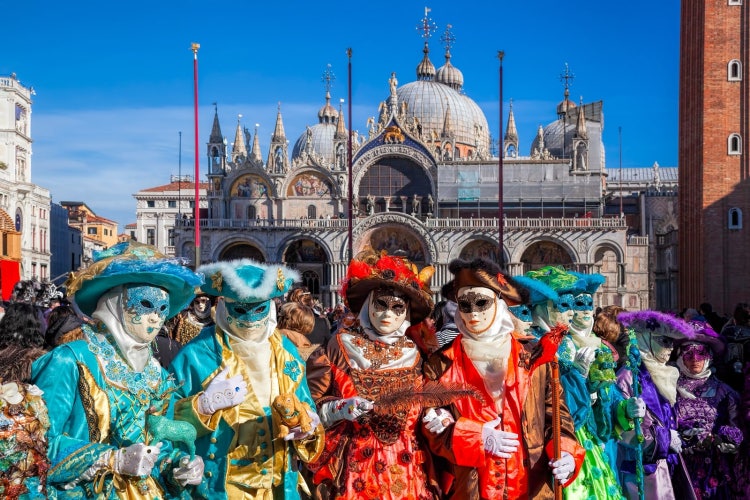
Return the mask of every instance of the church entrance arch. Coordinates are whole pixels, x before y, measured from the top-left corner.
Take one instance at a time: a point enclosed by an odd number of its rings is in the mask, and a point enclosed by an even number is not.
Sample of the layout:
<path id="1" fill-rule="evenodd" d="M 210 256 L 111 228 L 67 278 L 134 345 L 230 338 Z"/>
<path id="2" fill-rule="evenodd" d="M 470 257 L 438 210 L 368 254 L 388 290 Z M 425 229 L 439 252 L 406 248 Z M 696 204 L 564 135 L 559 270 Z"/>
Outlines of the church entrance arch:
<path id="1" fill-rule="evenodd" d="M 563 246 L 551 241 L 539 241 L 529 246 L 524 252 L 521 258 L 524 273 L 528 271 L 538 269 L 545 266 L 560 266 L 567 269 L 572 267 L 573 261 L 569 253 Z"/>
<path id="2" fill-rule="evenodd" d="M 327 254 L 324 248 L 315 241 L 307 239 L 304 239 L 291 242 L 284 252 L 283 257 L 283 262 L 299 271 L 302 277 L 302 282 L 308 289 L 314 298 L 320 301 L 323 305 L 328 306 L 332 305 L 332 300 L 327 292 L 330 288 L 330 279 L 327 272 L 329 268 Z"/>
<path id="3" fill-rule="evenodd" d="M 368 248 L 378 251 L 385 250 L 390 255 L 394 255 L 406 257 L 419 267 L 426 265 L 426 255 L 428 255 L 428 250 L 419 236 L 407 226 L 393 225 L 378 226 L 364 233 L 357 243 L 355 250 L 355 254 Z"/>
<path id="4" fill-rule="evenodd" d="M 263 263 L 266 260 L 262 252 L 256 247 L 250 244 L 244 243 L 238 243 L 231 245 L 222 251 L 218 259 L 224 261 L 247 258 Z"/>

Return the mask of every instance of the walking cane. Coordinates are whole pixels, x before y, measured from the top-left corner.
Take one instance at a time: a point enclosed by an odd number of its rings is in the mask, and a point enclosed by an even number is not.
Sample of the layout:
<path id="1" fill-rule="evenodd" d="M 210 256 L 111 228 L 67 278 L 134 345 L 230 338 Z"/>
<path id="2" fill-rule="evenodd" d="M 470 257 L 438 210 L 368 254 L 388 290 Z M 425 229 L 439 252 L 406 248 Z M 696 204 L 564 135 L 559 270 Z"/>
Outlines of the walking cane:
<path id="1" fill-rule="evenodd" d="M 641 357 L 638 348 L 634 329 L 630 328 L 627 331 L 629 339 L 627 350 L 627 364 L 632 376 L 632 393 L 633 397 L 640 397 L 642 392 L 640 381 L 640 371 Z M 642 432 L 641 425 L 642 418 L 637 417 L 633 419 L 634 421 L 634 428 L 636 439 L 635 452 L 636 450 L 636 480 L 638 488 L 638 496 L 639 500 L 645 500 L 644 483 L 644 476 L 642 446 L 644 439 Z"/>

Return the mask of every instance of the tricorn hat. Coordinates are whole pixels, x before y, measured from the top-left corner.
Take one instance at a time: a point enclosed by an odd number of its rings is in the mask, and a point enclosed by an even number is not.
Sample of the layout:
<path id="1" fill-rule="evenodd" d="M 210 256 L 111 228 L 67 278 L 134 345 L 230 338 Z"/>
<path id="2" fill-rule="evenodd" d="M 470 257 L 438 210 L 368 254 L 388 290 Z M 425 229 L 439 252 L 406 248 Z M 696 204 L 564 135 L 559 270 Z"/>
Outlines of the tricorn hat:
<path id="1" fill-rule="evenodd" d="M 341 294 L 350 310 L 358 314 L 371 291 L 381 287 L 392 287 L 402 292 L 410 299 L 410 320 L 413 325 L 425 319 L 432 312 L 433 302 L 428 283 L 434 271 L 433 266 L 427 266 L 418 272 L 417 267 L 406 258 L 389 255 L 384 251 L 378 252 L 367 250 L 362 252 L 353 258 L 348 267 L 346 276 L 342 283 Z"/>
<path id="2" fill-rule="evenodd" d="M 170 319 L 188 305 L 194 296 L 194 288 L 201 284 L 201 278 L 178 261 L 167 257 L 152 246 L 132 241 L 118 243 L 105 251 L 94 252 L 93 262 L 89 267 L 70 274 L 65 284 L 68 294 L 72 296 L 79 309 L 85 314 L 90 316 L 96 309 L 99 298 L 108 290 L 120 285 L 131 284 L 141 284 L 159 287 L 168 291 L 170 304 Z"/>
<path id="3" fill-rule="evenodd" d="M 454 276 L 453 280 L 445 288 L 450 291 L 448 299 L 456 302 L 456 294 L 462 287 L 483 287 L 491 289 L 501 296 L 509 306 L 528 303 L 528 291 L 508 275 L 504 273 L 498 264 L 487 259 L 478 258 L 471 261 L 456 259 L 449 263 L 449 270 Z"/>
<path id="4" fill-rule="evenodd" d="M 251 303 L 257 303 L 284 296 L 290 289 L 294 283 L 300 281 L 300 276 L 298 272 L 281 264 L 268 264 L 260 263 L 250 259 L 237 259 L 239 260 L 217 262 L 200 266 L 196 271 L 204 276 L 205 282 L 200 289 L 208 295 L 216 297 L 224 297 L 236 302 Z"/>

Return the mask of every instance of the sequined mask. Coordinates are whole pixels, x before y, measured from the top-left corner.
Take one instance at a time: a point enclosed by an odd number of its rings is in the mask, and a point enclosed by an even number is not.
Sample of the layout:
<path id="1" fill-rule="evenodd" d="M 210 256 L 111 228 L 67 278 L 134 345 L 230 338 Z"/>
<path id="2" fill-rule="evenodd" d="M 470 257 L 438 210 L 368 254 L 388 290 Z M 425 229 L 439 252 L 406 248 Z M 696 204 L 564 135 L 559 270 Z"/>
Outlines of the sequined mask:
<path id="1" fill-rule="evenodd" d="M 523 304 L 516 306 L 510 306 L 509 311 L 511 312 L 514 325 L 514 327 L 518 333 L 531 333 L 531 329 L 533 322 L 533 318 L 531 310 L 527 304 Z"/>
<path id="2" fill-rule="evenodd" d="M 573 307 L 575 302 L 575 299 L 573 295 L 569 293 L 563 293 L 565 294 L 560 294 L 559 299 L 556 303 L 554 303 L 549 313 L 551 322 L 551 326 L 555 324 L 560 323 L 566 326 L 571 325 L 575 311 Z"/>
<path id="3" fill-rule="evenodd" d="M 383 335 L 388 335 L 398 330 L 402 325 L 406 319 L 408 308 L 408 300 L 391 288 L 384 288 L 373 291 L 372 293 L 369 305 L 368 316 L 371 324 L 378 334 Z"/>
<path id="4" fill-rule="evenodd" d="M 456 302 L 458 305 L 458 314 L 460 314 L 464 324 L 470 333 L 479 334 L 487 331 L 494 322 L 497 308 L 494 292 L 490 289 L 485 287 L 464 287 L 459 290 Z"/>
<path id="5" fill-rule="evenodd" d="M 681 355 L 685 361 L 704 361 L 708 359 L 712 359 L 712 354 L 711 349 L 706 346 L 702 344 L 693 343 L 691 344 L 683 345 L 681 348 Z"/>
<path id="6" fill-rule="evenodd" d="M 126 286 L 122 298 L 124 304 L 123 311 L 123 326 L 126 332 L 133 338 L 142 342 L 150 342 L 159 332 L 170 312 L 169 297 L 167 292 L 163 288 L 145 285 Z"/>
<path id="7" fill-rule="evenodd" d="M 593 297 L 587 293 L 583 293 L 574 297 L 573 308 L 574 312 L 572 321 L 572 325 L 581 331 L 585 330 L 590 331 L 593 326 L 594 319 L 593 314 Z"/>
<path id="8" fill-rule="evenodd" d="M 232 302 L 226 301 L 226 308 L 229 315 L 227 322 L 236 326 L 241 329 L 250 329 L 266 324 L 270 310 L 270 300 L 262 302 L 249 303 L 237 302 Z"/>

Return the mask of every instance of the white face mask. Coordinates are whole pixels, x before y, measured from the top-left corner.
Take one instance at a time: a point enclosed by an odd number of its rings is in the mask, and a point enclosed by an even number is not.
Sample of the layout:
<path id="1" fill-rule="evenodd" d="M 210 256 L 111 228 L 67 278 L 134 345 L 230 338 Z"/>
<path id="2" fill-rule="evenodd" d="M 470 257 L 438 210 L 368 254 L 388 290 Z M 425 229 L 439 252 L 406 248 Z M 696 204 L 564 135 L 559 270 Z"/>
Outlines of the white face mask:
<path id="1" fill-rule="evenodd" d="M 257 303 L 249 303 L 235 302 L 225 299 L 226 323 L 230 331 L 236 336 L 243 339 L 250 339 L 259 338 L 263 336 L 267 330 L 270 317 L 271 301 L 269 300 Z"/>
<path id="2" fill-rule="evenodd" d="M 368 316 L 371 324 L 376 333 L 383 336 L 391 334 L 398 330 L 407 318 L 408 309 L 408 299 L 401 294 L 389 288 L 382 288 L 371 292 L 368 307 Z"/>
<path id="3" fill-rule="evenodd" d="M 674 346 L 674 340 L 670 337 L 651 334 L 650 347 L 654 357 L 658 362 L 664 364 L 668 362 L 671 356 Z"/>
<path id="4" fill-rule="evenodd" d="M 571 323 L 571 332 L 586 336 L 591 333 L 594 322 L 593 297 L 589 294 L 580 294 L 575 297 L 573 317 Z"/>
<path id="5" fill-rule="evenodd" d="M 575 311 L 573 307 L 574 298 L 572 294 L 561 294 L 558 302 L 548 301 L 548 314 L 550 322 L 550 327 L 554 327 L 558 323 L 567 327 L 572 323 Z"/>
<path id="6" fill-rule="evenodd" d="M 194 299 L 192 305 L 194 314 L 201 319 L 207 317 L 210 312 L 210 298 L 203 296 Z"/>
<path id="7" fill-rule="evenodd" d="M 456 301 L 458 305 L 458 312 L 467 330 L 473 334 L 480 334 L 488 330 L 494 322 L 497 313 L 496 294 L 493 290 L 485 287 L 462 287 L 458 292 Z"/>
<path id="8" fill-rule="evenodd" d="M 143 343 L 149 343 L 156 337 L 168 316 L 170 307 L 168 294 L 163 288 L 145 285 L 129 285 L 124 288 L 122 293 L 123 315 L 122 322 L 124 331 L 132 338 Z"/>

